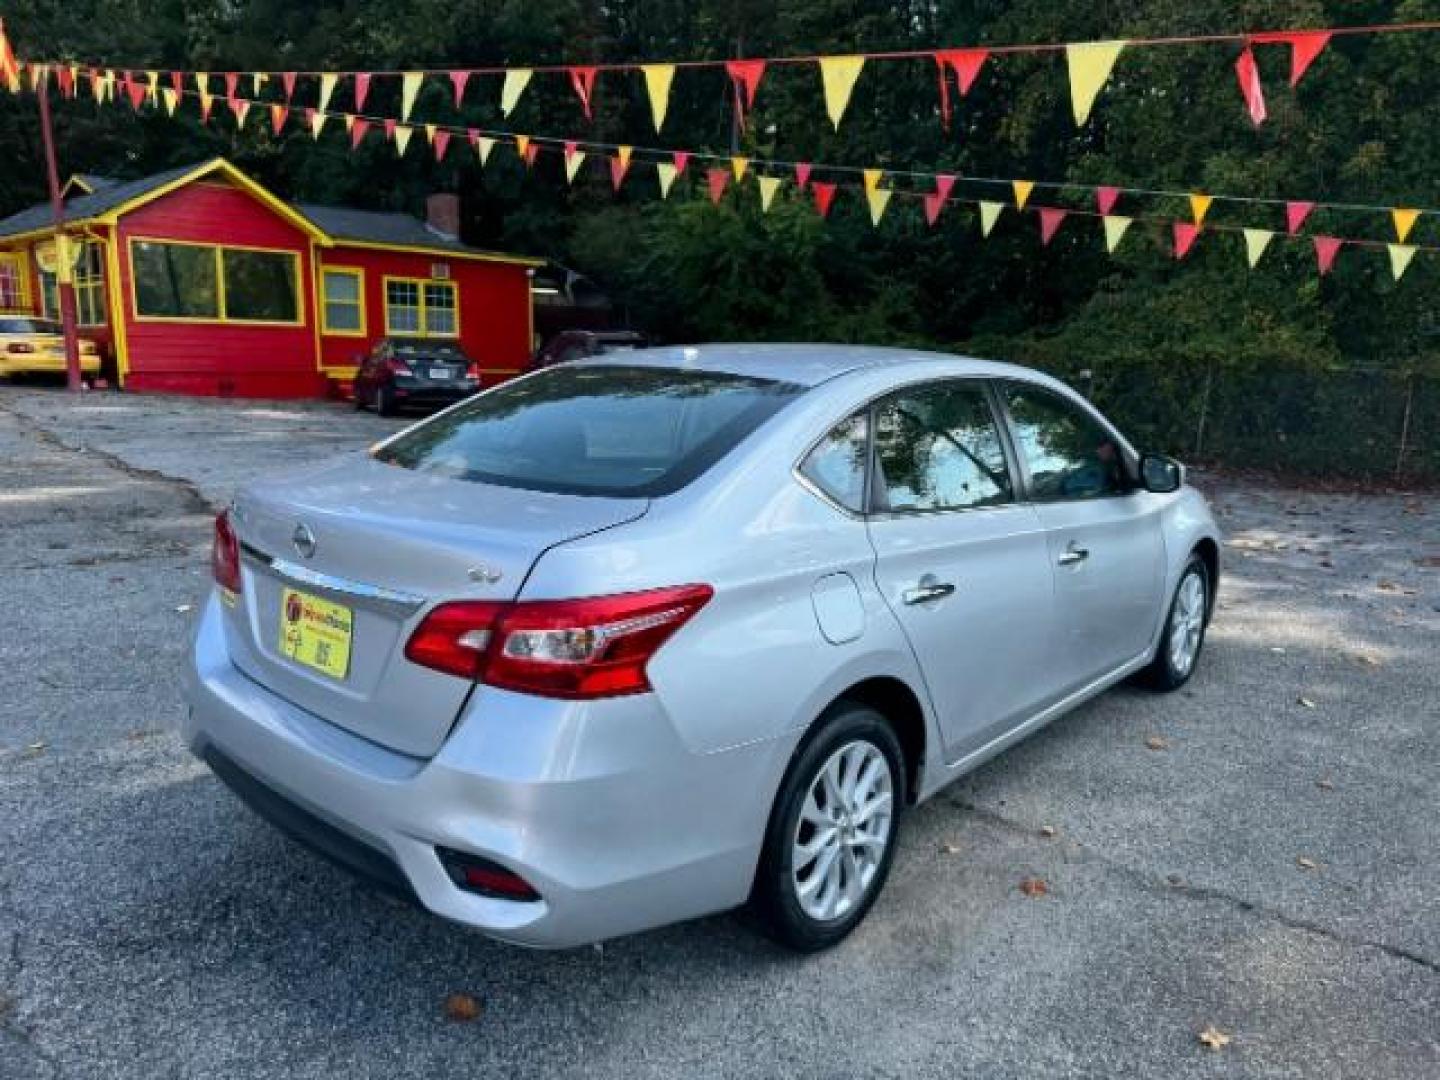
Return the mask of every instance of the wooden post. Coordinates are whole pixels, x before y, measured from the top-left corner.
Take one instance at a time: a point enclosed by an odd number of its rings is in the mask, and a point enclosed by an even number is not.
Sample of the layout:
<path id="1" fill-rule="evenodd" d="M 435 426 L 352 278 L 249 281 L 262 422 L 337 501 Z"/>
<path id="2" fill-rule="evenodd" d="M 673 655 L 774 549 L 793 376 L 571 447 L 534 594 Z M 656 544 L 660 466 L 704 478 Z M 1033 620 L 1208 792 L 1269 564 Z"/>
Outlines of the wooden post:
<path id="1" fill-rule="evenodd" d="M 36 88 L 38 98 L 49 191 L 55 235 L 54 241 L 55 249 L 57 290 L 64 341 L 68 390 L 76 393 L 83 389 L 73 277 L 73 260 L 64 226 L 64 204 L 60 188 L 49 100 L 49 78 L 47 73 Z"/>
<path id="2" fill-rule="evenodd" d="M 1407 378 L 1405 403 L 1394 474 L 1394 480 L 1398 485 L 1402 478 L 1405 458 L 1408 448 L 1408 434 L 1411 421 L 1416 376 L 1413 372 Z"/>

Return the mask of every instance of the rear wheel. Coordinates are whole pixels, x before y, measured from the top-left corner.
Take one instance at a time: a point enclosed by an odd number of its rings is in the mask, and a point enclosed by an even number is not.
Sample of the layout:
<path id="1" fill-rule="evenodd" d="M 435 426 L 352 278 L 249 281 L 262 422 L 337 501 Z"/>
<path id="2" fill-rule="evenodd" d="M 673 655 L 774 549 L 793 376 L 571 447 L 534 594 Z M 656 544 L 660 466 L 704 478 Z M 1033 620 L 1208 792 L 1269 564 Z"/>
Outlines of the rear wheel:
<path id="1" fill-rule="evenodd" d="M 393 417 L 396 412 L 396 406 L 392 389 L 387 386 L 382 386 L 375 392 L 375 410 L 381 417 Z"/>
<path id="2" fill-rule="evenodd" d="M 1184 685 L 1194 672 L 1203 644 L 1208 621 L 1209 592 L 1208 573 L 1203 558 L 1193 553 L 1178 581 L 1155 657 L 1137 676 L 1137 681 L 1146 686 L 1163 691 L 1172 691 Z"/>
<path id="3" fill-rule="evenodd" d="M 764 929 L 772 938 L 798 951 L 818 951 L 840 942 L 864 917 L 885 884 L 892 860 L 904 794 L 903 752 L 885 716 L 863 705 L 845 702 L 832 707 L 798 753 L 783 782 L 773 810 L 751 904 Z"/>

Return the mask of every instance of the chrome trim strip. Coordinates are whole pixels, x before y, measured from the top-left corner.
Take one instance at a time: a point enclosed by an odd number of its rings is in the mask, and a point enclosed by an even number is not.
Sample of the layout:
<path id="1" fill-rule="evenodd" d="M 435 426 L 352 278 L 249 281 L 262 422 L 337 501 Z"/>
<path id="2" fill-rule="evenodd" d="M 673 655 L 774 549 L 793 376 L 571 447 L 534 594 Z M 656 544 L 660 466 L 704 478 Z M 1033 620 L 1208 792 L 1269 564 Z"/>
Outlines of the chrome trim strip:
<path id="1" fill-rule="evenodd" d="M 343 602 L 401 616 L 412 614 L 425 603 L 425 597 L 329 575 L 265 553 L 243 541 L 240 546 L 243 556 L 278 576 L 331 595 Z"/>

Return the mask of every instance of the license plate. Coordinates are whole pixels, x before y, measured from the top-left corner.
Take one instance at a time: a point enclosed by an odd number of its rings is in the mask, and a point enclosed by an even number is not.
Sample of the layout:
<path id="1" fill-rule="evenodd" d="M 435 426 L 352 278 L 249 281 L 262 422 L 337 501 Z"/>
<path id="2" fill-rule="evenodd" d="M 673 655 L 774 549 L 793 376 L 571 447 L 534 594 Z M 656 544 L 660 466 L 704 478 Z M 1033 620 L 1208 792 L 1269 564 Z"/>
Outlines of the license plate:
<path id="1" fill-rule="evenodd" d="M 349 608 L 294 589 L 284 588 L 281 599 L 280 651 L 284 656 L 336 679 L 344 679 L 348 673 L 353 629 L 353 612 Z"/>
<path id="2" fill-rule="evenodd" d="M 448 368 L 431 368 L 429 373 L 432 380 L 445 380 L 450 378 L 450 372 Z"/>

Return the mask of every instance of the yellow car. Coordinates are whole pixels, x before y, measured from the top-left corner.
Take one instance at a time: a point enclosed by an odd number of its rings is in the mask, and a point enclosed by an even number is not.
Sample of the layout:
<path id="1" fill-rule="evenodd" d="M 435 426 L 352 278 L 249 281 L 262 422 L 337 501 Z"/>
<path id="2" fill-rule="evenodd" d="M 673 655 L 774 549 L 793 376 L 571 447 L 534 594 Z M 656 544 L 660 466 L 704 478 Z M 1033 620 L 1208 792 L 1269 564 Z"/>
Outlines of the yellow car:
<path id="1" fill-rule="evenodd" d="M 0 315 L 0 376 L 37 373 L 66 373 L 66 360 L 61 325 L 55 321 L 31 316 Z M 92 340 L 80 339 L 80 358 L 82 374 L 92 376 L 99 373 L 101 361 L 96 345 Z"/>

